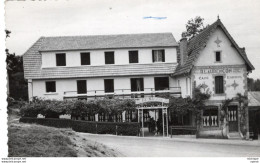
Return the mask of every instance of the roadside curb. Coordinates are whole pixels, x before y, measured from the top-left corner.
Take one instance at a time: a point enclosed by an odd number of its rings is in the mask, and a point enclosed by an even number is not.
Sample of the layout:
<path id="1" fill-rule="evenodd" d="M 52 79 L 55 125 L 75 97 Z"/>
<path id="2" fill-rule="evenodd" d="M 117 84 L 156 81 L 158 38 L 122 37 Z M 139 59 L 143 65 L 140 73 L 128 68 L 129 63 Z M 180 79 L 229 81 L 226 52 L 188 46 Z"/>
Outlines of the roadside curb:
<path id="1" fill-rule="evenodd" d="M 260 148 L 260 140 L 256 140 L 252 141 L 248 140 L 241 140 L 223 139 L 214 139 L 198 138 L 200 139 L 192 138 L 182 138 L 172 137 L 174 138 L 166 137 L 140 137 L 128 136 L 124 136 L 105 134 L 98 134 L 84 133 L 80 133 L 79 131 L 79 134 L 83 134 L 87 136 L 87 135 L 91 136 L 108 137 L 122 138 L 139 139 L 151 140 L 170 141 L 182 142 L 199 143 L 212 144 L 227 145 L 252 146 L 259 146 Z"/>

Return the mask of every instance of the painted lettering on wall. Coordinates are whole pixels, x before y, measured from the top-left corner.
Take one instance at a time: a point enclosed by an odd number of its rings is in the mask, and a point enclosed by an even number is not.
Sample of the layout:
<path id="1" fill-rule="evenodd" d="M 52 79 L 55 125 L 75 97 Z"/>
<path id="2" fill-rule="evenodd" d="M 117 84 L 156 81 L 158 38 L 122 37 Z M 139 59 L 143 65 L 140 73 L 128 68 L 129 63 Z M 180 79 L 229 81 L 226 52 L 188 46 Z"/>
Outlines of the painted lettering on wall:
<path id="1" fill-rule="evenodd" d="M 227 76 L 227 79 L 237 79 L 242 78 L 242 76 Z"/>
<path id="2" fill-rule="evenodd" d="M 243 71 L 243 69 L 241 68 L 202 68 L 204 69 L 199 69 L 195 70 L 195 73 L 198 74 L 218 74 L 220 73 L 224 74 L 235 73 L 242 73 Z"/>
<path id="3" fill-rule="evenodd" d="M 199 77 L 199 80 L 203 80 L 210 79 L 208 77 Z"/>

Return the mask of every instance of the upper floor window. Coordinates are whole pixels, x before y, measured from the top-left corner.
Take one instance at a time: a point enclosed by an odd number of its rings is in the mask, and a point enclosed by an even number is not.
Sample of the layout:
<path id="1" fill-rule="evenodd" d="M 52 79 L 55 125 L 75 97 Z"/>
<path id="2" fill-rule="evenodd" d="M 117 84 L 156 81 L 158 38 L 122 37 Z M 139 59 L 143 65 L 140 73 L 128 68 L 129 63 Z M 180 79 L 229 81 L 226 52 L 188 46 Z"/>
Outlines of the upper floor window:
<path id="1" fill-rule="evenodd" d="M 85 53 L 80 53 L 81 57 L 81 65 L 90 65 L 90 53 L 87 53 L 83 52 Z"/>
<path id="2" fill-rule="evenodd" d="M 66 54 L 64 53 L 57 53 L 56 56 L 56 66 L 66 66 Z"/>
<path id="3" fill-rule="evenodd" d="M 45 85 L 46 83 L 46 92 L 48 93 L 52 92 L 56 92 L 56 82 L 54 81 L 46 81 Z"/>
<path id="4" fill-rule="evenodd" d="M 105 52 L 105 64 L 114 64 L 114 52 L 113 51 L 111 52 Z"/>
<path id="5" fill-rule="evenodd" d="M 154 62 L 165 62 L 165 50 L 164 49 L 162 50 L 152 50 L 153 63 Z"/>
<path id="6" fill-rule="evenodd" d="M 129 63 L 138 63 L 138 51 L 129 51 Z"/>
<path id="7" fill-rule="evenodd" d="M 215 92 L 216 94 L 220 94 L 224 93 L 224 85 L 223 76 L 215 76 Z"/>
<path id="8" fill-rule="evenodd" d="M 216 62 L 221 62 L 221 52 L 220 51 L 216 51 L 215 53 L 215 57 L 216 61 L 215 59 Z"/>

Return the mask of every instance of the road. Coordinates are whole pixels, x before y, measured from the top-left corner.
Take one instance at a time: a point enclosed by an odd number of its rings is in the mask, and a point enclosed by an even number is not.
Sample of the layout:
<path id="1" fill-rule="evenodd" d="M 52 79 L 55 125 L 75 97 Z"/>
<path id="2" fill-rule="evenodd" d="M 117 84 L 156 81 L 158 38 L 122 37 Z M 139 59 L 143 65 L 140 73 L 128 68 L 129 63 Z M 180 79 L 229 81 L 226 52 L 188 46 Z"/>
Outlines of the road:
<path id="1" fill-rule="evenodd" d="M 125 156 L 132 157 L 260 157 L 260 145 L 259 141 L 254 141 L 259 144 L 254 144 L 254 142 L 245 143 L 248 141 L 242 140 L 219 140 L 195 139 L 194 142 L 187 139 L 156 138 L 149 138 L 131 137 L 108 135 L 98 135 L 92 134 L 80 133 L 81 135 L 90 140 L 99 142 L 117 150 Z"/>

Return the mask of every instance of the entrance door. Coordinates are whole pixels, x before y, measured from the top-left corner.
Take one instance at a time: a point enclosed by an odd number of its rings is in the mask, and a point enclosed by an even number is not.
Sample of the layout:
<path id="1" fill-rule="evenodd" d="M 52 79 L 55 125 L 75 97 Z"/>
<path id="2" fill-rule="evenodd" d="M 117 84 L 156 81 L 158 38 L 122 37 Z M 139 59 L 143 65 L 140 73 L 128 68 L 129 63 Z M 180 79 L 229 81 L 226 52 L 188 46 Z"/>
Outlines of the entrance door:
<path id="1" fill-rule="evenodd" d="M 229 128 L 229 132 L 237 132 L 238 130 L 238 110 L 237 108 L 239 107 L 235 106 L 229 106 L 228 109 L 228 114 Z"/>

